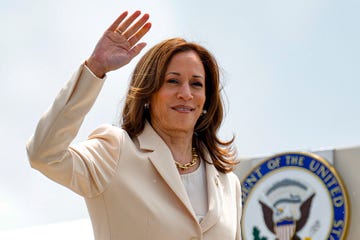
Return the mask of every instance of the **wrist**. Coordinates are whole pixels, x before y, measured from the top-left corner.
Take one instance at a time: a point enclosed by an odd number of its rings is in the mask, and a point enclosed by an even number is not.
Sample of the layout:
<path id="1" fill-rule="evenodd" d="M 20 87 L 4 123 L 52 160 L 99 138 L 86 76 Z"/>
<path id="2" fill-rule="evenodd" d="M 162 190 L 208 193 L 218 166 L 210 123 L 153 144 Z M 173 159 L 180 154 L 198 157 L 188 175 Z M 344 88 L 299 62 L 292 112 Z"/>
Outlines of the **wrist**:
<path id="1" fill-rule="evenodd" d="M 100 68 L 100 65 L 90 57 L 89 59 L 85 61 L 85 64 L 93 74 L 99 78 L 103 78 L 105 76 L 106 72 L 101 66 Z"/>

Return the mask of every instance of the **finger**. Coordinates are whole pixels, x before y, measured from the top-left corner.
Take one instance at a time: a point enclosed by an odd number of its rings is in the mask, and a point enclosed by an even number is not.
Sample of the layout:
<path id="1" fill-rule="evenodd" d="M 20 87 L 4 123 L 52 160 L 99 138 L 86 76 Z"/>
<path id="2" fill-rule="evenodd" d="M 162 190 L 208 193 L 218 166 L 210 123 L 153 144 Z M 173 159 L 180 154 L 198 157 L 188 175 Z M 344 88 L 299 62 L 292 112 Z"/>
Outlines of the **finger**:
<path id="1" fill-rule="evenodd" d="M 151 23 L 147 22 L 149 23 L 147 23 L 137 32 L 129 39 L 128 40 L 128 41 L 130 44 L 132 46 L 136 44 L 150 29 L 151 27 Z"/>
<path id="2" fill-rule="evenodd" d="M 116 29 L 123 20 L 127 17 L 128 13 L 127 11 L 123 12 L 111 25 L 107 30 L 110 31 L 115 31 Z"/>
<path id="3" fill-rule="evenodd" d="M 139 10 L 137 10 L 122 23 L 121 23 L 120 27 L 118 24 L 117 29 L 120 30 L 121 32 L 125 32 L 126 30 L 135 20 L 141 13 Z M 120 25 L 120 22 L 119 23 Z"/>
<path id="4" fill-rule="evenodd" d="M 146 43 L 140 43 L 138 44 L 131 49 L 128 53 L 128 55 L 131 59 L 138 55 L 141 51 L 146 45 Z"/>
<path id="5" fill-rule="evenodd" d="M 150 14 L 144 14 L 140 19 L 127 30 L 126 31 L 124 34 L 125 37 L 128 38 L 130 37 L 138 31 L 148 20 L 150 16 L 148 15 Z"/>

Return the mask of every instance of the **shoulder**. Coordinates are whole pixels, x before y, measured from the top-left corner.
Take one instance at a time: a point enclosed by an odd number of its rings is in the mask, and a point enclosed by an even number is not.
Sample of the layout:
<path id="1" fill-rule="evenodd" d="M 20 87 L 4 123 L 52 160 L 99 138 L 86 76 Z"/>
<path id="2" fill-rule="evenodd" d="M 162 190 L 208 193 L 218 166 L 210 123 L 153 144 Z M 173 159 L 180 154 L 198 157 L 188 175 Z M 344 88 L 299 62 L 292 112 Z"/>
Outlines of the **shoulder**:
<path id="1" fill-rule="evenodd" d="M 236 183 L 237 185 L 239 183 L 240 185 L 239 177 L 233 172 L 228 172 L 230 173 L 226 173 L 226 174 L 231 180 L 232 181 Z"/>
<path id="2" fill-rule="evenodd" d="M 131 140 L 127 132 L 123 129 L 117 126 L 112 125 L 108 124 L 103 124 L 99 126 L 88 136 L 88 140 L 94 140 L 96 139 L 102 141 L 111 142 L 120 144 Z"/>
<path id="3" fill-rule="evenodd" d="M 113 125 L 107 124 L 104 124 L 100 125 L 96 128 L 93 131 L 89 136 L 89 138 L 100 135 L 121 135 L 126 134 L 126 131 L 123 129 L 119 127 Z"/>
<path id="4" fill-rule="evenodd" d="M 231 172 L 227 173 L 220 173 L 223 175 L 230 181 L 234 184 L 240 184 L 239 178 L 234 172 Z"/>
<path id="5" fill-rule="evenodd" d="M 222 181 L 227 183 L 228 186 L 233 189 L 236 189 L 236 191 L 241 191 L 241 186 L 239 178 L 234 172 L 224 173 L 220 173 L 219 171 L 220 178 L 222 178 Z"/>
<path id="6" fill-rule="evenodd" d="M 235 187 L 240 189 L 240 182 L 239 178 L 233 171 L 226 173 L 221 172 L 216 168 L 212 162 L 206 162 L 207 170 L 208 174 L 214 176 L 214 175 L 218 177 L 223 183 L 224 184 L 231 187 Z"/>

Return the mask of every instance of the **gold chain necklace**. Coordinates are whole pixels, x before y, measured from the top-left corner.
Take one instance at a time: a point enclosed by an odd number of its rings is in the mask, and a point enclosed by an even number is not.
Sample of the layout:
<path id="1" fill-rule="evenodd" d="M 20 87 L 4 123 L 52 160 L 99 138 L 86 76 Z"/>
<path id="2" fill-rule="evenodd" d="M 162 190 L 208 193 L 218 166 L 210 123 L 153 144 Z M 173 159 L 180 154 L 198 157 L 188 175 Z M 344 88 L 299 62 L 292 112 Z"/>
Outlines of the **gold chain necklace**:
<path id="1" fill-rule="evenodd" d="M 183 171 L 188 169 L 196 165 L 199 160 L 199 157 L 197 153 L 195 148 L 192 148 L 192 161 L 188 163 L 182 164 L 184 163 L 180 163 L 176 161 L 175 162 L 176 166 L 181 170 L 183 170 Z"/>

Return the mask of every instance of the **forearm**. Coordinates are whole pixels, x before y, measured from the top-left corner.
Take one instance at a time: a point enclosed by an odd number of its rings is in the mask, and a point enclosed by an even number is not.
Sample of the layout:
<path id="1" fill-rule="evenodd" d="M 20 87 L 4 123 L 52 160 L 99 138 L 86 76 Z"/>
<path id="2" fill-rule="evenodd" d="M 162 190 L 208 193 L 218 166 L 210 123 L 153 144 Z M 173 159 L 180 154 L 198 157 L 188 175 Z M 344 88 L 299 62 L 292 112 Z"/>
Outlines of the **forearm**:
<path id="1" fill-rule="evenodd" d="M 73 139 L 74 139 L 86 115 L 91 108 L 96 99 L 104 81 L 93 75 L 83 64 L 67 83 L 57 96 L 54 102 L 48 111 L 43 115 L 38 124 L 35 133 L 30 139 L 26 146 L 31 165 L 35 168 L 40 169 L 44 166 L 61 161 L 62 157 L 65 153 Z"/>

